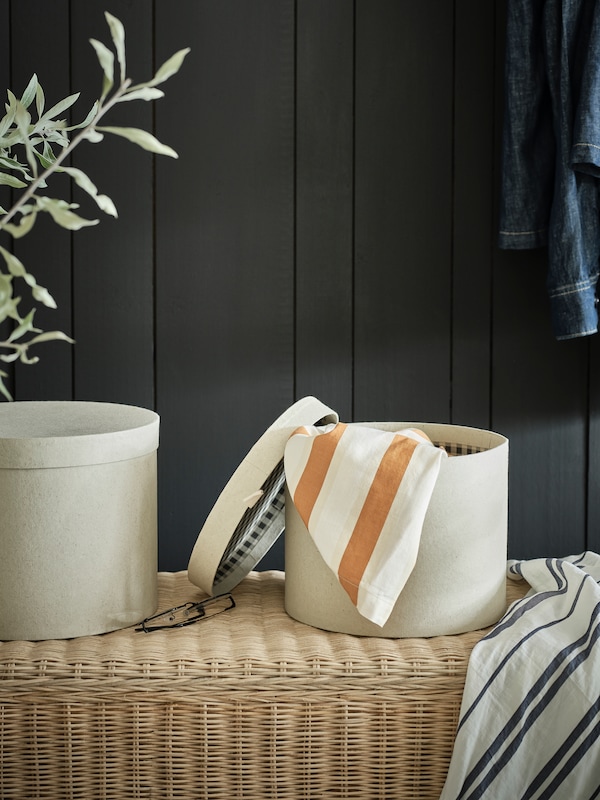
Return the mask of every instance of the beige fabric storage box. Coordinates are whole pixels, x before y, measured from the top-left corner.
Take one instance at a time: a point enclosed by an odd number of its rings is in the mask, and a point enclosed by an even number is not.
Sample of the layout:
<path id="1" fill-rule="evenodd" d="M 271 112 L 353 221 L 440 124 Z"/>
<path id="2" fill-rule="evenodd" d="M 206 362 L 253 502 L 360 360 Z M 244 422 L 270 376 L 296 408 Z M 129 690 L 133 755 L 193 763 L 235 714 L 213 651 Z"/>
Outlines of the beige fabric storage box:
<path id="1" fill-rule="evenodd" d="M 328 633 L 293 620 L 284 610 L 284 575 L 278 572 L 252 573 L 233 590 L 235 609 L 182 629 L 140 633 L 131 628 L 97 636 L 49 642 L 7 642 L 0 645 L 0 797 L 6 800 L 56 800 L 64 797 L 91 800 L 294 800 L 325 797 L 339 800 L 438 800 L 448 770 L 470 651 L 484 632 L 429 639 L 384 639 Z M 205 596 L 181 573 L 159 573 L 159 609 L 164 609 Z M 509 580 L 509 600 L 518 597 L 529 587 Z"/>
<path id="2" fill-rule="evenodd" d="M 359 614 L 320 555 L 285 490 L 283 455 L 286 442 L 299 426 L 338 422 L 337 413 L 311 396 L 296 402 L 265 432 L 231 478 L 208 517 L 198 537 L 188 567 L 190 580 L 211 595 L 230 590 L 252 569 L 285 528 L 286 611 L 296 620 L 328 630 L 367 636 L 400 637 L 423 637 L 464 632 L 495 623 L 505 609 L 505 575 L 507 554 L 508 440 L 499 433 L 447 424 L 389 422 L 353 423 L 395 431 L 410 427 L 421 428 L 435 444 L 442 444 L 450 456 L 443 460 L 425 520 L 417 563 L 387 623 L 381 628 Z"/>
<path id="3" fill-rule="evenodd" d="M 368 636 L 423 637 L 460 633 L 496 623 L 505 610 L 505 584 L 507 552 L 508 464 L 508 440 L 497 433 L 455 425 L 404 422 L 400 423 L 368 423 L 368 426 L 391 431 L 413 428 L 422 429 L 436 445 L 443 445 L 450 457 L 443 459 L 425 519 L 416 564 L 387 623 L 381 628 L 360 615 L 330 569 L 326 566 L 290 498 L 286 497 L 285 569 L 286 573 L 285 605 L 289 614 L 300 621 L 330 630 Z"/>
<path id="4" fill-rule="evenodd" d="M 139 621 L 155 611 L 157 599 L 157 495 L 156 457 L 160 418 L 151 410 L 119 404 L 67 401 L 0 403 L 0 640 L 64 638 L 111 631 Z"/>

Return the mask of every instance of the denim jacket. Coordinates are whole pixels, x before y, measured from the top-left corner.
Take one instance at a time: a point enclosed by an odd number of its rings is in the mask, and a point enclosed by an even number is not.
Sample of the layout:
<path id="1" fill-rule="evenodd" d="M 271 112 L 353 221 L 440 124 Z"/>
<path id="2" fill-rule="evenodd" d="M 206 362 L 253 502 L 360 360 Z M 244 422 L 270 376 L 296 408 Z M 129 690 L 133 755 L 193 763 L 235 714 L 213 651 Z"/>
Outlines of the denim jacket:
<path id="1" fill-rule="evenodd" d="M 505 109 L 503 139 L 503 165 L 499 244 L 504 249 L 527 249 L 548 245 L 548 289 L 553 330 L 557 339 L 580 337 L 597 332 L 598 321 L 596 293 L 600 255 L 600 32 L 600 0 L 508 0 L 507 40 L 505 70 Z"/>

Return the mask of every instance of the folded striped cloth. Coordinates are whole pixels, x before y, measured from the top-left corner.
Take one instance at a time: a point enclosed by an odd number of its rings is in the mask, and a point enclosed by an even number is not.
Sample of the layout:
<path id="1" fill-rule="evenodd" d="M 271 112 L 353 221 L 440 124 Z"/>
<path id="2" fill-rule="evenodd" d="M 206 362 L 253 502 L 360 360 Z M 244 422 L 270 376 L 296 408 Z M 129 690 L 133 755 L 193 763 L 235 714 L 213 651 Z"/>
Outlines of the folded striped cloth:
<path id="1" fill-rule="evenodd" d="M 286 444 L 284 458 L 286 480 L 293 502 L 325 562 L 338 577 L 341 585 L 361 614 L 379 626 L 385 624 L 416 562 L 423 522 L 439 471 L 441 460 L 447 456 L 444 450 L 434 446 L 424 432 L 414 429 L 391 432 L 365 426 L 338 423 L 320 427 L 302 427 L 295 431 Z"/>
<path id="2" fill-rule="evenodd" d="M 508 562 L 508 577 L 517 579 L 524 578 L 533 588 L 524 598 L 514 603 L 490 634 L 476 645 L 470 657 L 457 734 L 449 770 L 441 800 L 538 800 L 549 798 L 560 800 L 591 800 L 600 796 L 600 556 L 592 551 L 576 556 Z"/>

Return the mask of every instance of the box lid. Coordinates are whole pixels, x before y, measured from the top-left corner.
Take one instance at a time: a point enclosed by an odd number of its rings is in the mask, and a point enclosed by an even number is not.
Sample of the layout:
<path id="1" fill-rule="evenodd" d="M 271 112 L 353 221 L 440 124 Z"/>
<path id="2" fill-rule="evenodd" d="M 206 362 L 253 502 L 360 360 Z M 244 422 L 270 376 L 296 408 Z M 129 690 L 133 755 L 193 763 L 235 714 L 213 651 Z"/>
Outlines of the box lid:
<path id="1" fill-rule="evenodd" d="M 113 403 L 78 401 L 20 401 L 0 404 L 0 469 L 34 469 L 83 466 L 123 461 L 149 454 L 159 447 L 159 416 L 151 410 L 134 406 Z"/>
<path id="2" fill-rule="evenodd" d="M 339 421 L 338 414 L 314 397 L 308 396 L 298 401 L 285 411 L 265 432 L 251 449 L 229 480 L 208 516 L 198 536 L 188 564 L 188 576 L 190 581 L 211 595 L 230 591 L 253 569 L 281 535 L 285 527 L 285 503 L 284 496 L 285 478 L 283 460 L 285 444 L 296 428 L 305 425 L 325 424 Z"/>

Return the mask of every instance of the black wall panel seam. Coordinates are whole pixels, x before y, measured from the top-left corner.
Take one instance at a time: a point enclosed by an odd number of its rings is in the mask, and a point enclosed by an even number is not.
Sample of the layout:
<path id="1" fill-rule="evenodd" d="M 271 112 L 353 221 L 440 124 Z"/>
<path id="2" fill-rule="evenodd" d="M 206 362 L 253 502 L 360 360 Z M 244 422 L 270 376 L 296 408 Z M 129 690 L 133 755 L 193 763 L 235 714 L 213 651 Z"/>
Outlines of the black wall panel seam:
<path id="1" fill-rule="evenodd" d="M 455 306 L 455 252 L 456 218 L 455 210 L 456 194 L 456 136 L 457 116 L 456 97 L 458 89 L 457 82 L 456 48 L 457 44 L 457 11 L 456 0 L 453 1 L 452 58 L 452 85 L 453 89 L 451 114 L 452 120 L 451 135 L 452 139 L 451 144 L 452 159 L 450 180 L 452 201 L 450 215 L 449 269 L 450 273 L 449 318 L 449 353 L 448 366 L 449 370 L 448 381 L 448 419 L 452 422 L 454 418 L 454 364 L 455 360 L 454 343 L 454 315 L 453 311 Z"/>
<path id="2" fill-rule="evenodd" d="M 298 234 L 297 208 L 298 204 L 297 156 L 298 142 L 298 117 L 297 113 L 298 93 L 298 0 L 294 0 L 293 9 L 293 27 L 294 31 L 293 42 L 294 51 L 293 56 L 294 73 L 293 80 L 293 159 L 292 192 L 293 196 L 292 207 L 293 222 L 292 243 L 292 257 L 293 261 L 292 268 L 293 289 L 292 310 L 293 318 L 292 325 L 293 335 L 292 388 L 294 400 L 298 399 L 298 310 L 297 305 L 298 283 L 298 256 L 297 252 Z"/>
<path id="3" fill-rule="evenodd" d="M 351 151 L 352 167 L 351 200 L 352 215 L 351 220 L 351 278 L 352 282 L 351 301 L 351 327 L 352 335 L 351 339 L 350 392 L 351 401 L 350 414 L 351 421 L 357 421 L 355 412 L 356 392 L 355 380 L 356 364 L 356 243 L 356 126 L 357 114 L 356 110 L 357 100 L 357 0 L 353 0 L 352 27 L 352 142 Z"/>
<path id="4" fill-rule="evenodd" d="M 158 315 L 157 280 L 157 206 L 156 199 L 157 189 L 156 156 L 152 156 L 152 178 L 151 182 L 152 190 L 152 305 L 152 403 L 153 410 L 157 408 L 158 383 L 157 378 L 157 319 Z M 151 26 L 152 34 L 152 71 L 154 75 L 158 68 L 156 52 L 157 45 L 156 40 L 156 0 L 152 0 L 152 22 Z M 152 105 L 152 131 L 155 136 L 157 125 L 156 118 L 156 104 Z"/>

